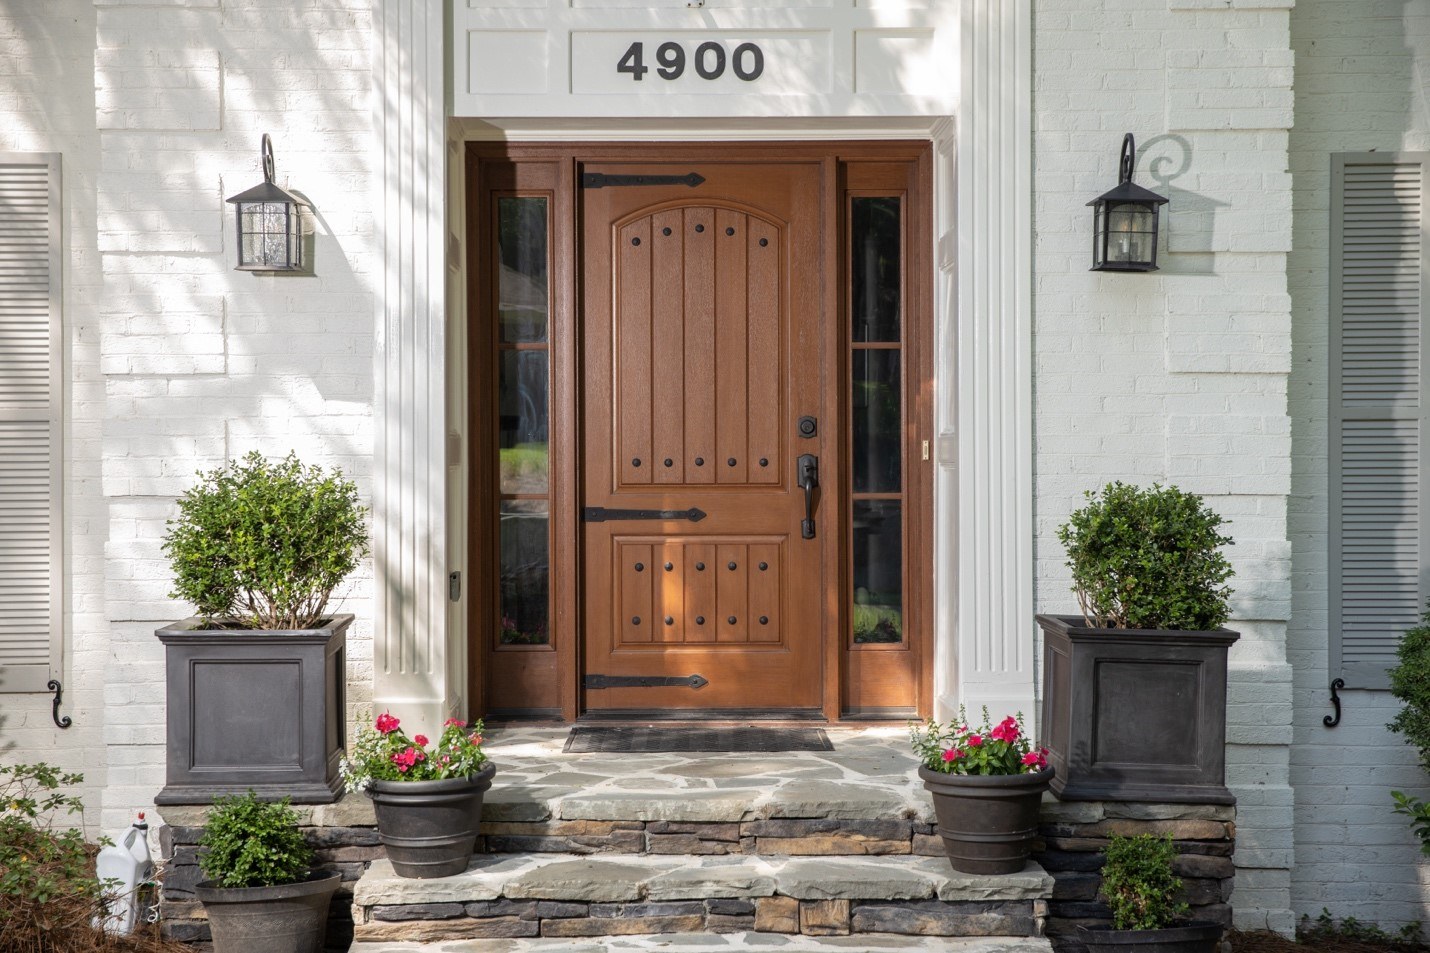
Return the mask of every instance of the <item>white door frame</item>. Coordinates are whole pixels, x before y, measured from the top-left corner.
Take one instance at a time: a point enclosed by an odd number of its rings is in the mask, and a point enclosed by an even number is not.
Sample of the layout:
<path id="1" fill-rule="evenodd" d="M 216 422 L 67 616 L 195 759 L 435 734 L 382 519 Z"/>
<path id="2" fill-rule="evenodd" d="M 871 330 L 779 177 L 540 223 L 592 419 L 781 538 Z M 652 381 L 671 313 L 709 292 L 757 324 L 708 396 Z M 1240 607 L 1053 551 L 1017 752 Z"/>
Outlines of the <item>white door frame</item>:
<path id="1" fill-rule="evenodd" d="M 936 333 L 935 478 L 935 538 L 935 699 L 941 718 L 961 704 L 1004 711 L 1033 711 L 1031 243 L 1031 0 L 960 0 L 960 90 L 957 121 L 948 117 L 663 123 L 567 121 L 450 122 L 444 0 L 374 0 L 373 74 L 377 163 L 374 526 L 376 616 L 374 630 L 374 703 L 429 731 L 466 708 L 466 600 L 450 600 L 450 572 L 465 572 L 465 405 L 461 316 L 465 311 L 461 277 L 462 139 L 484 135 L 531 139 L 928 137 L 935 142 Z"/>

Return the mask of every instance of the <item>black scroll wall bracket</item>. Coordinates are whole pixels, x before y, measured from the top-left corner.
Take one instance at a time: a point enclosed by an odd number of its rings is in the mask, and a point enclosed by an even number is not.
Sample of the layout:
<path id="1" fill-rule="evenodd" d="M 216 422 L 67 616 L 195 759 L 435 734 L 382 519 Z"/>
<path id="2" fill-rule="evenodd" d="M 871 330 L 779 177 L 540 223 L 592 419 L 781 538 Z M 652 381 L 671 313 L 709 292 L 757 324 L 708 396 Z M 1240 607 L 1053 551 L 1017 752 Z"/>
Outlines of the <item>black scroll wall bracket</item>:
<path id="1" fill-rule="evenodd" d="M 47 682 L 47 689 L 55 694 L 52 703 L 52 718 L 57 727 L 61 729 L 69 729 L 72 724 L 72 719 L 69 715 L 60 716 L 60 707 L 62 703 L 62 684 L 58 680 L 52 679 Z"/>
<path id="2" fill-rule="evenodd" d="M 1341 678 L 1336 678 L 1330 683 L 1331 701 L 1334 707 L 1334 715 L 1327 715 L 1323 717 L 1323 725 L 1328 728 L 1334 728 L 1340 724 L 1342 713 L 1341 699 L 1337 693 L 1345 688 L 1345 681 Z"/>

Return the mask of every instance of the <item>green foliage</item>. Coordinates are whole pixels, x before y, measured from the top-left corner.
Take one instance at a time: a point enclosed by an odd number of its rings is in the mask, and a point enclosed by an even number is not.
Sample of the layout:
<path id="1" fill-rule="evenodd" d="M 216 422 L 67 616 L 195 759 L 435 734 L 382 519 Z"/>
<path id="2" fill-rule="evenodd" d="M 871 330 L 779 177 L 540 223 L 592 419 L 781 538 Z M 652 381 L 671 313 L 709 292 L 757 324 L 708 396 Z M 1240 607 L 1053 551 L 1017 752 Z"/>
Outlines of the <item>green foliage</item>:
<path id="1" fill-rule="evenodd" d="M 435 746 L 421 733 L 410 739 L 400 728 L 398 719 L 388 712 L 378 716 L 373 726 L 363 726 L 358 732 L 351 749 L 339 765 L 348 792 L 366 789 L 372 780 L 393 781 L 439 780 L 476 775 L 489 760 L 482 748 L 484 726 L 480 719 L 472 724 L 456 719 L 448 719 Z"/>
<path id="2" fill-rule="evenodd" d="M 261 802 L 252 790 L 245 794 L 216 799 L 198 845 L 204 849 L 199 858 L 200 867 L 206 877 L 221 887 L 251 887 L 280 885 L 299 881 L 308 874 L 313 854 L 298 828 L 298 817 L 285 797 L 281 802 Z"/>
<path id="3" fill-rule="evenodd" d="M 80 799 L 60 792 L 61 788 L 81 784 L 83 775 L 63 772 L 50 764 L 37 764 L 0 765 L 0 935 L 13 931 L 18 936 L 40 927 L 48 928 L 56 917 L 86 923 L 100 902 L 101 883 L 95 878 L 92 858 L 79 829 L 59 827 L 55 818 L 83 812 Z"/>
<path id="4" fill-rule="evenodd" d="M 351 573 L 368 550 L 364 508 L 359 503 L 356 486 L 338 472 L 303 466 L 293 454 L 272 464 L 256 452 L 200 476 L 202 482 L 179 498 L 180 517 L 169 521 L 163 550 L 170 559 L 176 582 L 171 596 L 191 602 L 206 621 L 233 618 L 247 628 L 302 629 L 318 625 L 335 588 Z"/>
<path id="5" fill-rule="evenodd" d="M 1363 923 L 1353 916 L 1337 921 L 1324 906 L 1316 921 L 1311 921 L 1308 915 L 1303 915 L 1297 929 L 1297 938 L 1304 944 L 1313 948 L 1329 946 L 1346 941 L 1354 943 L 1373 944 L 1400 950 L 1415 951 L 1425 950 L 1420 921 L 1413 921 L 1405 924 L 1395 933 L 1391 933 L 1374 924 Z"/>
<path id="6" fill-rule="evenodd" d="M 928 770 L 948 774 L 975 776 L 1009 775 L 1039 772 L 1047 766 L 1047 749 L 1034 748 L 1030 738 L 1024 733 L 1021 714 L 1006 717 L 996 726 L 992 725 L 988 709 L 984 706 L 982 726 L 969 726 L 965 709 L 961 706 L 959 721 L 943 725 L 931 719 L 925 724 L 910 724 L 910 743 L 915 754 Z"/>
<path id="7" fill-rule="evenodd" d="M 1201 496 L 1154 484 L 1149 490 L 1114 482 L 1097 492 L 1086 492 L 1087 505 L 1073 513 L 1057 533 L 1064 546 L 1083 615 L 1090 626 L 1141 629 L 1212 630 L 1226 622 L 1231 589 L 1224 584 L 1234 572 L 1219 548 L 1233 543 L 1218 531 L 1225 519 L 1204 505 Z"/>
<path id="8" fill-rule="evenodd" d="M 1130 837 L 1113 835 L 1106 850 L 1100 894 L 1112 910 L 1115 928 L 1121 930 L 1146 930 L 1164 928 L 1187 913 L 1187 904 L 1179 899 L 1183 884 L 1173 873 L 1172 865 L 1177 852 L 1170 836 L 1157 837 L 1147 833 Z"/>
<path id="9" fill-rule="evenodd" d="M 1411 629 L 1402 636 L 1397 651 L 1397 664 L 1389 670 L 1391 692 L 1404 705 L 1387 727 L 1403 736 L 1406 742 L 1416 749 L 1424 766 L 1430 771 L 1430 611 L 1422 615 L 1421 624 Z"/>
<path id="10" fill-rule="evenodd" d="M 1430 804 L 1419 798 L 1407 795 L 1402 792 L 1393 790 L 1391 793 L 1396 805 L 1394 812 L 1410 819 L 1410 827 L 1421 842 L 1421 853 L 1430 856 Z"/>

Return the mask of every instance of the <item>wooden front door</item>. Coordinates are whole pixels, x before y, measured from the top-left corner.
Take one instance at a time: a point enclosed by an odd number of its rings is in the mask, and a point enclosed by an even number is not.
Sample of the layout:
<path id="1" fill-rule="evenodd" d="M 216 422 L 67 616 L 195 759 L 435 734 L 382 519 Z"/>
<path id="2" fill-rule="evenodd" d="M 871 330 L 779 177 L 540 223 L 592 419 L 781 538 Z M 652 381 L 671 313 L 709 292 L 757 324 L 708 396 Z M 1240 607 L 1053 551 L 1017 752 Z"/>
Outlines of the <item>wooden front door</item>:
<path id="1" fill-rule="evenodd" d="M 815 713 L 823 706 L 824 532 L 838 507 L 820 504 L 817 488 L 808 525 L 802 480 L 820 456 L 820 438 L 800 435 L 800 417 L 825 419 L 830 402 L 823 383 L 821 165 L 815 162 L 693 162 L 665 165 L 629 162 L 589 163 L 582 168 L 580 271 L 583 303 L 583 709 L 639 713 L 661 710 Z"/>

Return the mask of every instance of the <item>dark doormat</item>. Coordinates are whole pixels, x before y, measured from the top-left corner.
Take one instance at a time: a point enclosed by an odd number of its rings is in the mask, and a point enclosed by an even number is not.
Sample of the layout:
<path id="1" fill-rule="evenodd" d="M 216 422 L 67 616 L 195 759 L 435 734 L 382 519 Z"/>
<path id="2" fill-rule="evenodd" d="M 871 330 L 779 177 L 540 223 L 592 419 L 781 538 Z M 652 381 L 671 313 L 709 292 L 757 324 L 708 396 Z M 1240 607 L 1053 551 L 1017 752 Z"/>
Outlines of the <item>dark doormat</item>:
<path id="1" fill-rule="evenodd" d="M 819 728 L 747 727 L 680 727 L 670 726 L 648 727 L 598 726 L 573 726 L 563 751 L 567 753 L 671 753 L 767 752 L 834 751 L 824 730 Z"/>

